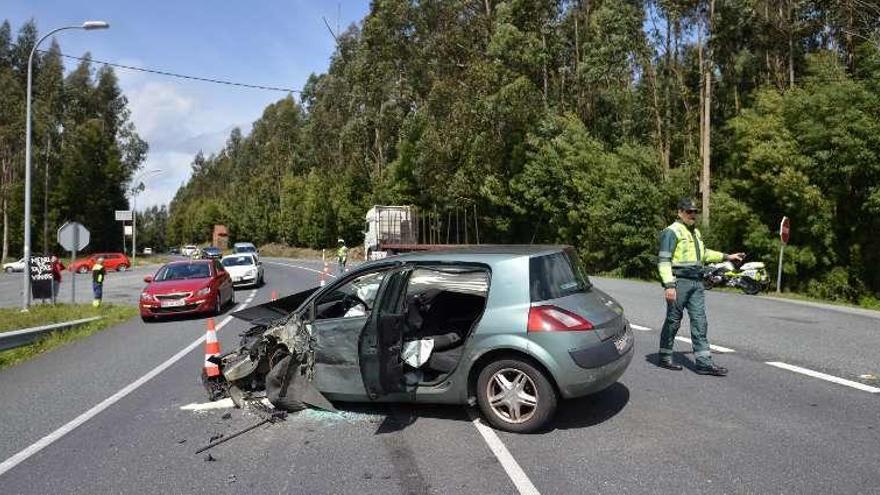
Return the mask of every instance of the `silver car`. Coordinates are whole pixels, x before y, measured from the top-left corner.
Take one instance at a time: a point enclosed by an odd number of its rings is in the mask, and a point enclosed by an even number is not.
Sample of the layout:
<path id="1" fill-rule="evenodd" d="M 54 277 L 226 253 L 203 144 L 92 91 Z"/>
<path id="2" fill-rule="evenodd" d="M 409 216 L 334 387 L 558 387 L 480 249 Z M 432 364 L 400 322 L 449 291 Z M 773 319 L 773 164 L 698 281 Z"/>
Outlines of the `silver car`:
<path id="1" fill-rule="evenodd" d="M 485 418 L 498 429 L 525 433 L 544 427 L 553 416 L 559 400 L 595 393 L 618 381 L 633 357 L 633 335 L 620 305 L 590 283 L 573 249 L 566 246 L 479 246 L 446 251 L 409 254 L 364 264 L 321 290 L 313 289 L 234 314 L 256 325 L 243 335 L 241 351 L 224 357 L 219 365 L 227 383 L 223 386 L 237 402 L 264 392 L 276 407 L 294 410 L 309 407 L 333 408 L 329 401 L 396 401 L 457 404 L 478 404 Z"/>

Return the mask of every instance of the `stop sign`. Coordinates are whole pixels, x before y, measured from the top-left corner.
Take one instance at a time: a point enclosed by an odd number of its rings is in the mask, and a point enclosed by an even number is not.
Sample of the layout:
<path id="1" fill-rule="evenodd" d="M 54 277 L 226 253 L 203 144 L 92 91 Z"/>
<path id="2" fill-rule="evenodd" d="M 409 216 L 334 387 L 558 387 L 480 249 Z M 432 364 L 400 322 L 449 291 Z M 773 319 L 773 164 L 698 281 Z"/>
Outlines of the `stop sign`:
<path id="1" fill-rule="evenodd" d="M 780 226 L 779 233 L 782 244 L 787 244 L 789 240 L 790 230 L 790 222 L 789 218 L 784 216 L 782 219 Z"/>

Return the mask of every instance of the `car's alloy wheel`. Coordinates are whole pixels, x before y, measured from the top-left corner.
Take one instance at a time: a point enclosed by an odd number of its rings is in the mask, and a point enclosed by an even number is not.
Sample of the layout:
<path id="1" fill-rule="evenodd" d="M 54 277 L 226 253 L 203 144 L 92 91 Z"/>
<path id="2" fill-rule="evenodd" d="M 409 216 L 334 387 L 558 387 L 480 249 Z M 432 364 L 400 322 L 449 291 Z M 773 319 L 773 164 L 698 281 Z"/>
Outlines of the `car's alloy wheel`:
<path id="1" fill-rule="evenodd" d="M 78 271 L 80 274 L 84 274 L 87 273 L 88 269 L 87 267 L 83 266 L 81 266 L 78 270 Z"/>
<path id="2" fill-rule="evenodd" d="M 530 432 L 542 427 L 552 416 L 556 409 L 557 399 L 556 391 L 542 372 L 529 363 L 515 359 L 507 359 L 491 363 L 483 369 L 478 378 L 477 388 L 478 402 L 485 418 L 494 426 L 500 429 L 517 432 Z"/>
<path id="3" fill-rule="evenodd" d="M 117 266 L 117 271 L 119 272 L 123 272 L 127 270 L 128 266 L 123 264 Z"/>

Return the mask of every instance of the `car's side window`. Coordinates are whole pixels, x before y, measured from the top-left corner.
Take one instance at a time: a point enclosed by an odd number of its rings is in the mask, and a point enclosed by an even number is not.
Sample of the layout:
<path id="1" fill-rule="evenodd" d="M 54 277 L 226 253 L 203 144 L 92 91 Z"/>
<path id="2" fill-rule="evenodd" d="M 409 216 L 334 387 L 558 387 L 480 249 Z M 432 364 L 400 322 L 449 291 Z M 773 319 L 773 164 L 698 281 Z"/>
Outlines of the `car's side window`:
<path id="1" fill-rule="evenodd" d="M 387 271 L 382 271 L 369 273 L 356 278 L 320 297 L 315 306 L 316 320 L 336 318 L 349 318 L 366 316 L 371 310 L 375 301 L 379 287 Z"/>

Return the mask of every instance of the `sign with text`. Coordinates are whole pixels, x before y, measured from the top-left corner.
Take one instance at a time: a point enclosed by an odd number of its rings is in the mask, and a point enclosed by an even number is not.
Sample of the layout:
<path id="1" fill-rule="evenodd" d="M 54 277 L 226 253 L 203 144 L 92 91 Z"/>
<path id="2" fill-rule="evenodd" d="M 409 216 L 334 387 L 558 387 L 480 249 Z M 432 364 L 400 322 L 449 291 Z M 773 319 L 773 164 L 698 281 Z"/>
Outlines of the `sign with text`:
<path id="1" fill-rule="evenodd" d="M 115 217 L 116 221 L 125 221 L 129 222 L 132 221 L 132 210 L 115 210 Z"/>
<path id="2" fill-rule="evenodd" d="M 31 291 L 33 299 L 52 299 L 53 295 L 53 284 L 52 263 L 51 256 L 31 256 L 29 269 L 31 282 Z"/>

